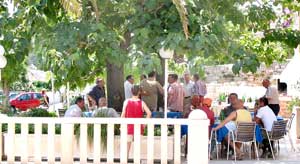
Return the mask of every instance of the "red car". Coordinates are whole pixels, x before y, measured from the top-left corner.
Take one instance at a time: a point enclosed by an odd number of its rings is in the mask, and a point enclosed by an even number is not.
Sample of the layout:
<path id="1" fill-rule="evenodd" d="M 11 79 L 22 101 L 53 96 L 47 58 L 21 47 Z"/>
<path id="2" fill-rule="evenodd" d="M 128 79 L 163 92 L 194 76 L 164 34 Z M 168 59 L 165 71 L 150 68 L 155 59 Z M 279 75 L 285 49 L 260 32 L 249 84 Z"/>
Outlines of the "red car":
<path id="1" fill-rule="evenodd" d="M 25 111 L 30 108 L 34 108 L 39 107 L 41 103 L 41 99 L 43 98 L 42 94 L 37 92 L 23 92 L 25 93 L 21 93 L 14 98 L 10 100 L 10 103 L 11 107 L 21 109 L 19 110 Z"/>

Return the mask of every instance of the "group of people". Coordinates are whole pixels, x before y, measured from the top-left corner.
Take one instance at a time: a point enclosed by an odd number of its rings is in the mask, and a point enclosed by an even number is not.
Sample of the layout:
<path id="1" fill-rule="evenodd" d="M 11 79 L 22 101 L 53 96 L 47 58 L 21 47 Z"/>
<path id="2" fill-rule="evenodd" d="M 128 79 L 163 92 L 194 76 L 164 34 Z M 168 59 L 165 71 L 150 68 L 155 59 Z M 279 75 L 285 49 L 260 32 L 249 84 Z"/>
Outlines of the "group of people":
<path id="1" fill-rule="evenodd" d="M 184 117 L 187 117 L 191 110 L 192 102 L 192 97 L 198 97 L 201 105 L 203 101 L 203 99 L 207 92 L 206 85 L 200 78 L 198 74 L 193 75 L 193 81 L 191 78 L 190 74 L 186 71 L 183 76 L 183 84 L 180 83 L 177 74 L 168 74 L 168 84 L 166 85 L 167 89 L 167 106 L 169 111 L 174 112 L 183 112 Z M 148 78 L 144 75 L 141 76 L 140 86 L 140 90 L 141 94 L 140 97 L 145 103 L 151 111 L 158 111 L 158 94 L 164 95 L 164 90 L 162 86 L 156 79 L 156 72 L 153 71 L 148 74 Z M 124 84 L 125 99 L 131 98 L 132 94 L 131 95 L 131 90 L 134 85 L 134 80 L 132 75 L 128 75 Z"/>
<path id="2" fill-rule="evenodd" d="M 236 93 L 231 93 L 229 96 L 230 105 L 226 107 L 221 111 L 224 116 L 224 120 L 220 124 L 215 127 L 213 127 L 215 119 L 214 112 L 210 109 L 212 101 L 210 98 L 204 98 L 207 93 L 206 84 L 201 80 L 197 74 L 193 75 L 193 81 L 188 71 L 183 74 L 183 85 L 179 82 L 177 74 L 169 74 L 168 77 L 167 92 L 168 100 L 167 105 L 169 111 L 176 112 L 182 112 L 184 117 L 188 117 L 189 113 L 193 110 L 199 109 L 204 111 L 210 121 L 210 125 L 209 130 L 216 131 L 221 129 L 228 132 L 235 130 L 238 122 L 250 122 L 254 121 L 269 131 L 272 129 L 273 122 L 278 120 L 276 117 L 280 111 L 278 95 L 276 88 L 271 87 L 268 79 L 263 80 L 262 84 L 267 90 L 265 96 L 259 99 L 256 106 L 254 119 L 251 114 L 244 105 L 244 102 L 240 99 Z M 151 118 L 151 112 L 157 111 L 158 107 L 157 103 L 159 94 L 163 95 L 164 91 L 162 86 L 156 79 L 156 73 L 153 71 L 148 74 L 148 78 L 144 75 L 141 76 L 141 80 L 139 85 L 134 84 L 134 79 L 132 75 L 128 75 L 124 84 L 125 99 L 120 117 L 125 118 Z M 107 107 L 107 103 L 105 91 L 105 82 L 101 79 L 96 80 L 96 85 L 88 95 L 89 109 L 93 111 L 93 116 L 96 116 L 100 112 L 111 113 L 106 116 L 108 117 L 119 117 L 118 113 L 113 109 Z M 65 114 L 66 117 L 79 117 L 83 114 L 81 112 L 84 107 L 84 102 L 83 98 L 78 98 L 73 106 L 68 109 Z M 236 146 L 238 160 L 243 158 L 243 153 L 240 149 L 241 145 L 237 143 L 235 145 L 231 144 L 232 147 Z M 133 125 L 128 125 L 129 142 L 133 140 L 134 129 Z M 267 153 L 268 146 L 267 143 L 263 149 L 263 154 Z M 224 141 L 228 141 L 228 137 L 224 136 Z M 141 133 L 143 133 L 143 129 L 141 129 Z"/>
<path id="3" fill-rule="evenodd" d="M 214 131 L 220 130 L 221 132 L 226 134 L 230 131 L 235 131 L 237 126 L 238 122 L 254 122 L 264 128 L 269 132 L 271 132 L 274 121 L 277 121 L 277 116 L 280 110 L 279 102 L 278 93 L 277 89 L 270 86 L 270 82 L 268 79 L 264 79 L 262 83 L 266 89 L 266 94 L 257 101 L 254 110 L 254 117 L 252 118 L 251 114 L 248 109 L 244 106 L 244 102 L 240 99 L 238 99 L 238 95 L 235 93 L 230 93 L 229 98 L 230 105 L 220 112 L 226 117 L 222 122 L 212 129 Z M 263 152 L 261 156 L 262 158 L 271 153 L 267 150 L 274 144 L 269 145 L 264 135 L 263 145 L 262 150 L 263 148 Z M 230 146 L 236 148 L 237 155 L 237 159 L 243 159 L 244 153 L 240 150 L 241 144 L 237 142 L 234 146 L 232 142 L 230 142 L 231 144 Z M 229 139 L 228 136 L 222 136 L 221 140 L 228 142 Z"/>

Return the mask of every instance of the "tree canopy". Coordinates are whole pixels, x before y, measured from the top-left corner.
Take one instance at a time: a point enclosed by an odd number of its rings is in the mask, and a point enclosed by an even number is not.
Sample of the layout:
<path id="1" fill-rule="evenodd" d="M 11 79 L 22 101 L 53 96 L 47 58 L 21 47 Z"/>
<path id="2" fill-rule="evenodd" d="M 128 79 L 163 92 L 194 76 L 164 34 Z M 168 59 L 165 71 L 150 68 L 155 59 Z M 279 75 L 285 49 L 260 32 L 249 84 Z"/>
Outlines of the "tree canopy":
<path id="1" fill-rule="evenodd" d="M 299 8 L 299 1 L 283 0 L 279 1 L 225 0 L 221 1 L 215 0 L 211 1 L 207 0 L 121 0 L 85 0 L 81 1 L 75 0 L 68 1 L 64 0 L 59 1 L 53 0 L 20 0 L 15 2 L 15 14 L 8 13 L 6 2 L 0 2 L 0 43 L 5 47 L 8 65 L 4 70 L 4 79 L 10 81 L 16 81 L 18 72 L 25 71 L 24 64 L 26 57 L 30 52 L 38 56 L 37 65 L 44 70 L 50 70 L 55 74 L 56 86 L 60 86 L 70 82 L 72 88 L 82 87 L 88 82 L 93 81 L 96 75 L 103 74 L 108 62 L 118 65 L 126 64 L 126 68 L 130 69 L 133 65 L 137 66 L 140 73 L 154 69 L 159 70 L 161 66 L 158 51 L 161 47 L 167 47 L 175 50 L 174 62 L 170 64 L 176 67 L 177 63 L 185 62 L 188 68 L 198 73 L 204 65 L 210 65 L 234 63 L 233 70 L 236 74 L 241 70 L 245 72 L 255 72 L 261 63 L 271 64 L 275 61 L 282 61 L 289 57 L 292 51 L 299 43 L 299 31 L 286 24 L 293 24 L 292 16 Z M 277 25 L 271 28 L 272 23 Z"/>

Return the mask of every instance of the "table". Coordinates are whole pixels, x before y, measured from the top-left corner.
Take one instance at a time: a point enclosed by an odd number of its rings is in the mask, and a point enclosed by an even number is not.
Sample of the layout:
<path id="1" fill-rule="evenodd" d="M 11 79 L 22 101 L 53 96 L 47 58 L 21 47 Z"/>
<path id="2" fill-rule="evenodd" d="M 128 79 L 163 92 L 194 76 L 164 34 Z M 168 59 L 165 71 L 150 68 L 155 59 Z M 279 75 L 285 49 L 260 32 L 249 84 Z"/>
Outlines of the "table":
<path id="1" fill-rule="evenodd" d="M 167 112 L 167 118 L 182 118 L 183 116 L 182 112 Z M 152 112 L 152 118 L 164 118 L 164 112 Z"/>

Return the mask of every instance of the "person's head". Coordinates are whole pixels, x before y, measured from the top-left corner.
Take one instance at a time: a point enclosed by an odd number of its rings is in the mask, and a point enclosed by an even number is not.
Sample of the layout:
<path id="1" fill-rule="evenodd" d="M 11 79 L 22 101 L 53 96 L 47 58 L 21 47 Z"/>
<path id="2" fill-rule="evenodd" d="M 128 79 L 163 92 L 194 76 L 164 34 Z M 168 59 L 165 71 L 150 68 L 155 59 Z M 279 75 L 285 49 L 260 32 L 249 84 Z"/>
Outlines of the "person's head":
<path id="1" fill-rule="evenodd" d="M 268 88 L 270 85 L 270 80 L 267 78 L 263 80 L 262 83 L 263 87 Z"/>
<path id="2" fill-rule="evenodd" d="M 232 104 L 236 101 L 238 100 L 238 95 L 235 93 L 230 93 L 228 99 L 229 103 Z"/>
<path id="3" fill-rule="evenodd" d="M 99 99 L 99 104 L 98 102 L 99 106 L 100 107 L 107 107 L 107 99 L 103 97 Z"/>
<path id="4" fill-rule="evenodd" d="M 126 78 L 127 82 L 128 80 L 132 85 L 134 83 L 134 79 L 132 75 L 128 75 Z"/>
<path id="5" fill-rule="evenodd" d="M 75 105 L 76 104 L 82 109 L 84 109 L 84 104 L 85 106 L 84 101 L 85 100 L 81 97 L 77 97 L 75 101 Z"/>
<path id="6" fill-rule="evenodd" d="M 184 74 L 184 79 L 186 82 L 190 81 L 190 74 L 187 70 Z"/>
<path id="7" fill-rule="evenodd" d="M 199 96 L 193 96 L 191 101 L 191 105 L 196 109 L 200 108 L 201 104 L 201 101 Z"/>
<path id="8" fill-rule="evenodd" d="M 102 87 L 104 87 L 105 83 L 103 79 L 99 78 L 97 78 L 96 81 L 97 86 Z"/>
<path id="9" fill-rule="evenodd" d="M 148 73 L 148 78 L 155 78 L 156 76 L 156 72 L 154 71 L 150 71 L 152 72 Z"/>
<path id="10" fill-rule="evenodd" d="M 199 80 L 200 79 L 199 74 L 194 74 L 193 77 L 193 79 L 195 82 Z"/>
<path id="11" fill-rule="evenodd" d="M 143 73 L 140 77 L 140 81 L 145 80 L 143 79 L 147 79 L 147 76 L 144 74 Z"/>
<path id="12" fill-rule="evenodd" d="M 204 107 L 205 106 L 209 108 L 211 107 L 212 99 L 208 98 L 204 98 L 202 103 Z"/>
<path id="13" fill-rule="evenodd" d="M 268 99 L 265 97 L 261 97 L 259 100 L 259 106 L 262 107 L 268 105 Z"/>
<path id="14" fill-rule="evenodd" d="M 239 99 L 232 104 L 234 109 L 238 110 L 239 109 L 244 109 L 244 104 L 243 100 Z"/>
<path id="15" fill-rule="evenodd" d="M 178 75 L 176 74 L 169 74 L 168 77 L 168 82 L 171 84 L 177 81 L 178 79 Z"/>
<path id="16" fill-rule="evenodd" d="M 96 101 L 94 97 L 90 92 L 87 96 L 87 98 L 89 106 L 92 106 L 96 104 Z"/>
<path id="17" fill-rule="evenodd" d="M 140 90 L 140 86 L 138 85 L 134 85 L 132 88 L 132 92 L 133 96 L 139 96 Z"/>

